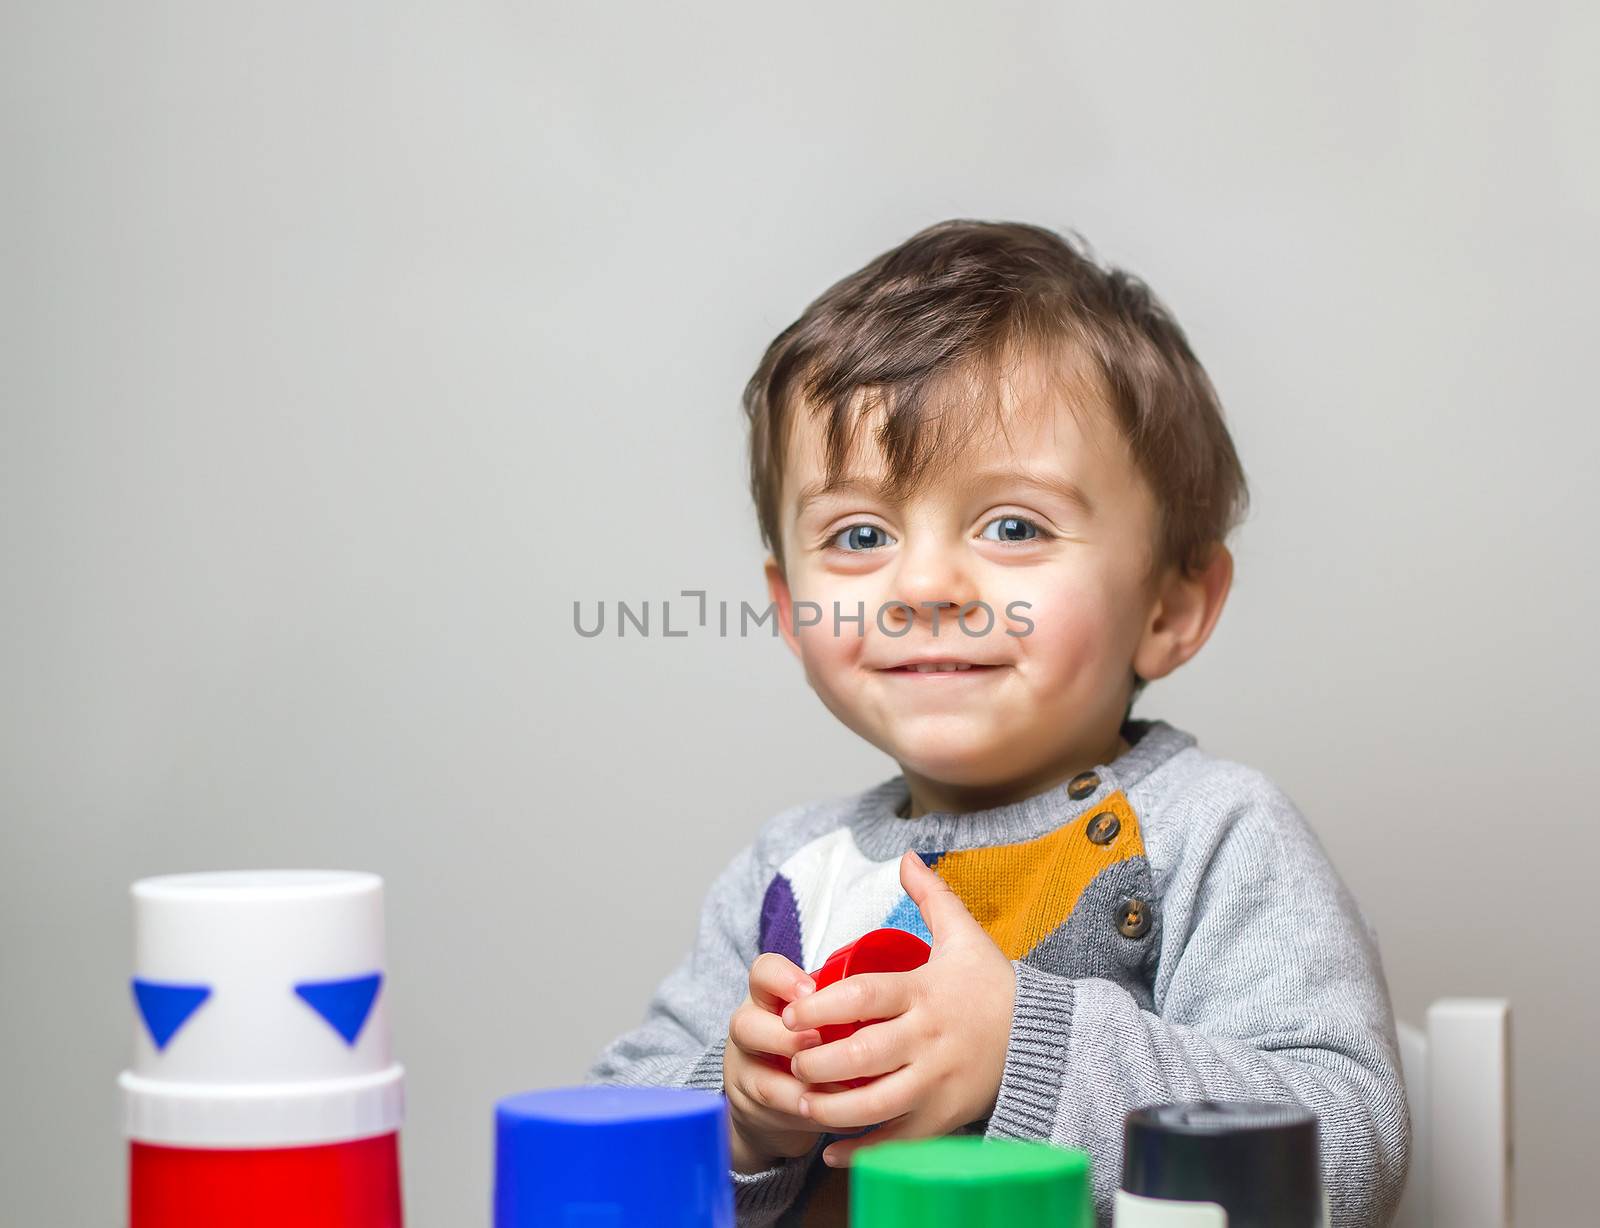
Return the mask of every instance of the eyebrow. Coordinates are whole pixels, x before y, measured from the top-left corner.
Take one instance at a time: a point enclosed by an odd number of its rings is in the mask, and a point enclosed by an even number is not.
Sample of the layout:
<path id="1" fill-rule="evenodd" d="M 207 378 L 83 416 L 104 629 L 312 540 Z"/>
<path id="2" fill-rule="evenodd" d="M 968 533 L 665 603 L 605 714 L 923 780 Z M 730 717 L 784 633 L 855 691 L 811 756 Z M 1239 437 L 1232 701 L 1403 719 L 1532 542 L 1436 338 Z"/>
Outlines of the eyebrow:
<path id="1" fill-rule="evenodd" d="M 887 499 L 885 487 L 860 479 L 845 478 L 831 483 L 824 480 L 813 481 L 799 490 L 796 514 L 797 519 L 805 513 L 809 505 L 829 495 L 838 494 L 854 494 L 871 498 L 882 498 L 890 502 L 897 502 Z"/>
<path id="2" fill-rule="evenodd" d="M 1095 511 L 1093 502 L 1078 484 L 1057 474 L 1006 470 L 995 470 L 981 473 L 967 480 L 966 487 L 975 488 L 1008 485 L 1028 486 L 1056 496 L 1074 505 L 1087 517 L 1093 518 Z M 882 486 L 859 479 L 843 479 L 831 483 L 821 480 L 814 481 L 801 488 L 798 498 L 796 517 L 801 517 L 812 503 L 830 494 L 854 494 L 875 498 L 888 498 Z"/>
<path id="3" fill-rule="evenodd" d="M 1028 486 L 1056 496 L 1074 505 L 1087 517 L 1093 517 L 1095 513 L 1094 503 L 1078 484 L 1059 474 L 1004 470 L 996 470 L 982 473 L 973 477 L 969 483 L 973 488 L 1001 485 L 1015 485 Z"/>

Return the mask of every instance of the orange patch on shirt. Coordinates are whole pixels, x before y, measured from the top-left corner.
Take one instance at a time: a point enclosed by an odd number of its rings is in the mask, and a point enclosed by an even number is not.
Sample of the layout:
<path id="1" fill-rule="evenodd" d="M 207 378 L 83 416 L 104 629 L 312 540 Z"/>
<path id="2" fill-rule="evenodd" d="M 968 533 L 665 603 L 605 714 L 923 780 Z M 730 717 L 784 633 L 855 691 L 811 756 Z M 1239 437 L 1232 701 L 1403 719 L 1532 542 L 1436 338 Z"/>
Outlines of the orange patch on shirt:
<path id="1" fill-rule="evenodd" d="M 945 853 L 933 866 L 1009 959 L 1023 958 L 1068 919 L 1087 885 L 1105 868 L 1145 853 L 1137 819 L 1124 794 L 1119 790 L 1071 823 L 1028 842 Z M 1115 836 L 1102 845 L 1088 838 L 1089 824 L 1104 812 L 1111 812 L 1120 824 Z"/>

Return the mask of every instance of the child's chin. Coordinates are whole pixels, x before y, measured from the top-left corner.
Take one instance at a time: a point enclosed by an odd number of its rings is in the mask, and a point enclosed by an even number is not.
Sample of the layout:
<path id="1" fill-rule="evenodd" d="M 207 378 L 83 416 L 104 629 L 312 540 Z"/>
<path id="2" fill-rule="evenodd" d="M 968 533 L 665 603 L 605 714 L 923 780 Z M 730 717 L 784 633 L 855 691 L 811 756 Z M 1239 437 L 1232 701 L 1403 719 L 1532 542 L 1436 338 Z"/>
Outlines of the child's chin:
<path id="1" fill-rule="evenodd" d="M 929 779 L 946 784 L 974 787 L 991 785 L 1008 777 L 1011 766 L 998 748 L 987 746 L 972 737 L 951 739 L 920 738 L 903 747 L 895 757 L 902 767 Z"/>

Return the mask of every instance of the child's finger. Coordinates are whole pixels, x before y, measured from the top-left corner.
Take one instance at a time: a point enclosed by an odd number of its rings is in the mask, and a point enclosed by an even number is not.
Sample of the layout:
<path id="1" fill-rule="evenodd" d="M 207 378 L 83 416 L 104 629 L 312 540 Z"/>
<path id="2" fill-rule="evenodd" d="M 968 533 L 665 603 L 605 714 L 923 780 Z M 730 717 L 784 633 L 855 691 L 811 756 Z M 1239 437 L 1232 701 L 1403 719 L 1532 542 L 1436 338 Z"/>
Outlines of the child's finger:
<path id="1" fill-rule="evenodd" d="M 730 1019 L 729 1040 L 746 1053 L 771 1055 L 786 1059 L 791 1058 L 802 1050 L 820 1043 L 821 1034 L 814 1030 L 794 1031 L 786 1027 L 777 1015 L 751 1004 L 737 1011 Z"/>
<path id="2" fill-rule="evenodd" d="M 891 972 L 887 973 L 864 973 L 848 977 L 782 1008 L 783 1022 L 792 1029 L 803 1030 L 829 1025 L 890 1018 L 903 1014 L 911 1006 L 914 989 L 913 973 Z"/>
<path id="3" fill-rule="evenodd" d="M 932 1137 L 937 1133 L 920 1121 L 917 1113 L 913 1112 L 887 1122 L 864 1135 L 835 1142 L 824 1149 L 822 1156 L 824 1163 L 831 1167 L 847 1167 L 855 1153 L 863 1147 L 894 1140 Z"/>
<path id="4" fill-rule="evenodd" d="M 862 1087 L 834 1092 L 820 1093 L 803 1084 L 806 1089 L 799 1102 L 800 1115 L 831 1132 L 858 1129 L 889 1120 L 911 1111 L 915 1104 L 920 1078 L 909 1065 L 874 1080 Z"/>
<path id="5" fill-rule="evenodd" d="M 797 1079 L 809 1084 L 825 1084 L 886 1074 L 898 1069 L 911 1060 L 909 1032 L 897 1019 L 862 1027 L 852 1035 L 826 1044 L 796 1050 L 789 1067 Z M 804 1035 L 821 1035 L 810 1031 Z"/>
<path id="6" fill-rule="evenodd" d="M 749 990 L 752 1001 L 773 1012 L 781 1011 L 786 1004 L 815 990 L 815 983 L 804 970 L 782 955 L 769 952 L 759 956 L 752 965 L 749 977 Z"/>
<path id="7" fill-rule="evenodd" d="M 966 933 L 983 931 L 960 898 L 939 874 L 931 868 L 914 852 L 907 852 L 900 862 L 900 876 L 902 885 L 918 908 L 929 929 L 933 947 L 937 947 Z"/>
<path id="8" fill-rule="evenodd" d="M 769 1122 L 787 1129 L 804 1129 L 810 1126 L 800 1111 L 800 1102 L 806 1091 L 805 1086 L 793 1078 L 788 1072 L 761 1065 L 752 1064 L 739 1075 L 738 1089 Z"/>

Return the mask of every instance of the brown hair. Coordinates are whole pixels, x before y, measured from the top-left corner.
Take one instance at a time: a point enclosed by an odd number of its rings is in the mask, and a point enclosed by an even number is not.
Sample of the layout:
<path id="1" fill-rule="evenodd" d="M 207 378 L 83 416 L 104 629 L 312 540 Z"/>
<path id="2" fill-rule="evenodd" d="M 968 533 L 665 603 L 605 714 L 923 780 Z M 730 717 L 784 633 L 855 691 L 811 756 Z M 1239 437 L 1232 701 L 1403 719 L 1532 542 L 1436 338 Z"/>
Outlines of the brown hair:
<path id="1" fill-rule="evenodd" d="M 1161 512 L 1154 566 L 1176 563 L 1192 574 L 1243 517 L 1249 501 L 1246 481 L 1212 384 L 1174 319 L 1139 278 L 1098 263 L 1083 246 L 1039 226 L 957 219 L 930 226 L 829 288 L 769 345 L 742 398 L 750 429 L 750 479 L 763 542 L 783 564 L 779 500 L 792 412 L 801 402 L 826 415 L 827 482 L 837 481 L 850 449 L 864 394 L 883 403 L 886 412 L 876 433 L 893 489 L 903 491 L 917 482 L 947 449 L 943 415 L 929 403 L 936 384 L 996 366 L 1008 351 L 1045 351 L 1063 342 L 1092 359 L 1090 375 L 1106 396 Z"/>

